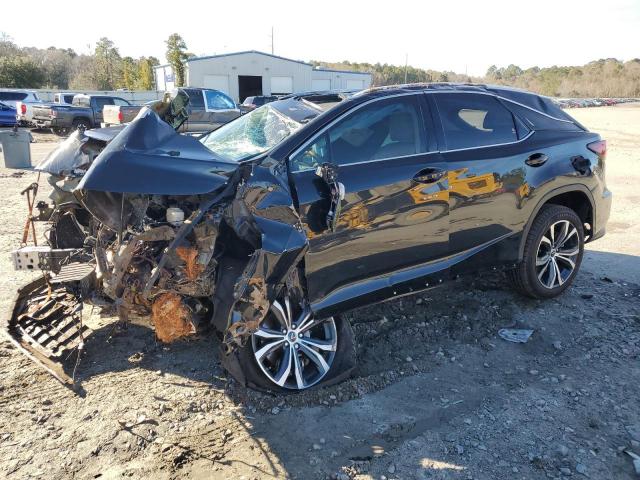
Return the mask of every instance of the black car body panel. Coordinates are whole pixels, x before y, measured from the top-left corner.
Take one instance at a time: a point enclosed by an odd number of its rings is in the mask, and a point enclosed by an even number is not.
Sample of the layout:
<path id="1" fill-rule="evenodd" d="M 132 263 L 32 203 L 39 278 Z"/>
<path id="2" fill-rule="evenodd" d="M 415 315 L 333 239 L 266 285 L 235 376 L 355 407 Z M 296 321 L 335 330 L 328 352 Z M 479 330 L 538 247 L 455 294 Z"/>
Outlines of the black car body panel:
<path id="1" fill-rule="evenodd" d="M 171 294 L 190 323 L 208 313 L 214 326 L 224 332 L 225 364 L 232 373 L 238 349 L 257 331 L 279 293 L 285 288 L 306 305 L 316 318 L 438 286 L 451 277 L 488 268 L 512 267 L 522 261 L 524 240 L 538 211 L 548 202 L 569 206 L 580 217 L 589 240 L 603 235 L 612 200 L 604 179 L 604 157 L 590 146 L 601 141 L 546 98 L 513 89 L 475 85 L 436 84 L 378 88 L 348 95 L 327 92 L 289 96 L 254 110 L 208 135 L 214 138 L 231 138 L 236 150 L 208 149 L 206 140 L 179 135 L 153 111 L 145 111 L 113 138 L 93 162 L 73 193 L 102 226 L 93 236 L 96 267 L 101 276 L 104 294 L 117 305 L 122 319 L 137 308 L 155 316 L 157 304 Z M 175 222 L 169 211 L 178 209 L 185 217 Z M 240 140 L 234 136 L 239 128 L 245 133 Z"/>
<path id="2" fill-rule="evenodd" d="M 191 195 L 211 192 L 226 182 L 229 173 L 237 169 L 238 164 L 234 162 L 226 162 L 216 156 L 193 137 L 178 134 L 156 114 L 147 108 L 111 142 L 98 157 L 84 176 L 78 188 L 84 190 L 125 193 L 177 195 Z"/>

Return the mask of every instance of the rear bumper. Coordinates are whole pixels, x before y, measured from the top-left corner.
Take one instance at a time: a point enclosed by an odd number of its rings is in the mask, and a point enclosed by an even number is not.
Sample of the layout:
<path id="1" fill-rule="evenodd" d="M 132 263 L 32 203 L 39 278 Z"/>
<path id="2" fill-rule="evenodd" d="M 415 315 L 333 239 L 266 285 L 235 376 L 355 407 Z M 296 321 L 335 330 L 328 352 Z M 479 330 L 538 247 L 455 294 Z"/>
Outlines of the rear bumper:
<path id="1" fill-rule="evenodd" d="M 612 201 L 612 192 L 606 189 L 605 189 L 601 197 L 597 198 L 595 208 L 595 216 L 593 228 L 593 233 L 591 237 L 588 241 L 590 242 L 604 236 L 606 231 L 606 226 L 610 216 Z"/>
<path id="2" fill-rule="evenodd" d="M 53 128 L 58 126 L 56 120 L 48 120 L 34 119 L 33 122 L 34 125 L 40 128 Z"/>

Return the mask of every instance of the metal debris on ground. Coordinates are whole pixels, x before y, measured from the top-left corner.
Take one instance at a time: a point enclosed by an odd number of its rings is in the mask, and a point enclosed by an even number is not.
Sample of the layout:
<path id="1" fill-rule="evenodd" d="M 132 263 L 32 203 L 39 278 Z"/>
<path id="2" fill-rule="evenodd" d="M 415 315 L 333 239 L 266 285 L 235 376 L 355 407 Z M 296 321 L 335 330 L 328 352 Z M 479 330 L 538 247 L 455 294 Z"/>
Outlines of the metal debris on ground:
<path id="1" fill-rule="evenodd" d="M 640 456 L 628 449 L 625 449 L 624 452 L 632 458 L 635 471 L 635 472 L 639 477 L 640 475 Z"/>
<path id="2" fill-rule="evenodd" d="M 501 338 L 507 341 L 515 343 L 527 343 L 534 331 L 533 329 L 520 329 L 508 328 L 500 329 L 498 333 Z"/>
<path id="3" fill-rule="evenodd" d="M 62 383 L 75 389 L 75 374 L 72 378 L 66 373 L 62 363 L 74 353 L 76 354 L 74 375 L 84 346 L 84 342 L 91 330 L 81 322 L 82 302 L 79 294 L 63 285 L 54 283 L 50 277 L 42 277 L 19 289 L 12 316 L 6 326 L 6 332 L 12 342 L 24 353 L 43 367 Z"/>

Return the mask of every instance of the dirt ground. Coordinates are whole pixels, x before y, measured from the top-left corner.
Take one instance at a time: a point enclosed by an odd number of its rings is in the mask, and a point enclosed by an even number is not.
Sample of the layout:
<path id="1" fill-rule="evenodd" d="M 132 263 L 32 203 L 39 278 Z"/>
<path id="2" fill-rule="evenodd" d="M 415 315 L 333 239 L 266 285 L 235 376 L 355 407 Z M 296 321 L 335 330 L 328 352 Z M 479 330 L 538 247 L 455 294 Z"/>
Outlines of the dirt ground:
<path id="1" fill-rule="evenodd" d="M 148 326 L 132 324 L 125 330 L 113 330 L 112 319 L 86 313 L 95 332 L 77 372 L 86 393 L 83 398 L 73 394 L 0 338 L 0 478 L 177 478 L 242 479 L 283 478 L 312 479 L 534 479 L 547 478 L 636 479 L 631 458 L 622 451 L 628 447 L 640 454 L 640 180 L 640 104 L 571 111 L 579 120 L 608 140 L 607 177 L 615 198 L 607 237 L 590 245 L 575 286 L 555 301 L 532 301 L 513 294 L 502 275 L 492 275 L 349 313 L 357 335 L 359 364 L 351 379 L 332 387 L 279 397 L 248 391 L 226 378 L 217 359 L 217 339 L 209 337 L 164 346 L 156 343 Z M 18 192 L 37 177 L 32 172 L 15 178 L 12 171 L 0 169 L 0 297 L 1 314 L 6 318 L 16 287 L 28 281 L 28 275 L 12 271 L 8 252 L 18 244 L 25 216 L 25 201 Z M 498 338 L 498 329 L 513 326 L 536 330 L 527 344 L 513 344 Z M 40 159 L 53 144 L 40 141 L 50 137 L 39 134 L 33 155 Z"/>

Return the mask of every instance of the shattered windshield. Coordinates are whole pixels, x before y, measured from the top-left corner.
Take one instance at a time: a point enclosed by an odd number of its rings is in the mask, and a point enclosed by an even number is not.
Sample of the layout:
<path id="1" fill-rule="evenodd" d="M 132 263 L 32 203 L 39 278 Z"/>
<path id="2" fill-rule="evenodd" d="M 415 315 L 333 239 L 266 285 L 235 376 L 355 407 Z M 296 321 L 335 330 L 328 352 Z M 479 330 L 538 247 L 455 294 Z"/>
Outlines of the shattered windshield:
<path id="1" fill-rule="evenodd" d="M 215 153 L 228 160 L 241 161 L 266 151 L 270 149 L 299 128 L 302 124 L 285 115 L 277 109 L 270 105 L 265 105 L 223 126 L 200 139 L 203 144 Z"/>

